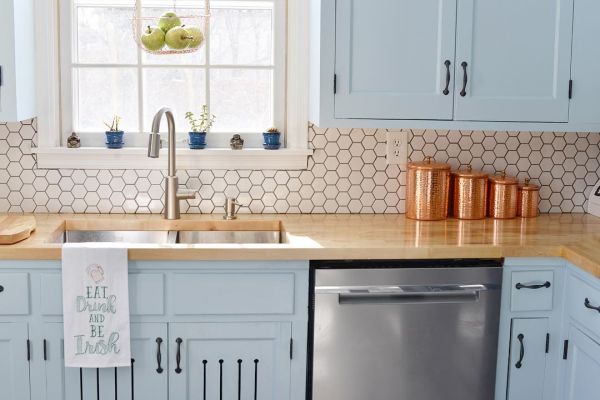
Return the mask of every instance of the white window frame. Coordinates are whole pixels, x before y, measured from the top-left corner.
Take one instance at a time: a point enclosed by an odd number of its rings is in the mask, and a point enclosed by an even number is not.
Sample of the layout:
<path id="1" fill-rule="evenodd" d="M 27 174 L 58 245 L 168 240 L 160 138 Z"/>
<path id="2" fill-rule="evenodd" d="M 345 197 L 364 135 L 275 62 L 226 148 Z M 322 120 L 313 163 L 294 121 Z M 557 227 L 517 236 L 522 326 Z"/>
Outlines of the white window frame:
<path id="1" fill-rule="evenodd" d="M 146 148 L 129 148 L 114 150 L 97 147 L 83 147 L 79 149 L 69 149 L 65 147 L 61 128 L 64 115 L 60 101 L 72 101 L 68 98 L 61 98 L 61 62 L 59 28 L 60 0 L 45 0 L 36 3 L 36 36 L 38 135 L 37 159 L 39 168 L 102 169 L 106 168 L 139 169 L 142 164 L 144 169 L 166 169 L 166 148 L 162 150 L 165 154 L 158 159 L 146 158 Z M 308 146 L 308 88 L 309 2 L 305 0 L 287 0 L 287 28 L 285 112 L 285 148 L 274 151 L 259 149 L 232 150 L 228 149 L 207 149 L 200 151 L 181 148 L 177 150 L 178 167 L 182 169 L 260 169 L 295 170 L 306 169 L 312 151 Z"/>

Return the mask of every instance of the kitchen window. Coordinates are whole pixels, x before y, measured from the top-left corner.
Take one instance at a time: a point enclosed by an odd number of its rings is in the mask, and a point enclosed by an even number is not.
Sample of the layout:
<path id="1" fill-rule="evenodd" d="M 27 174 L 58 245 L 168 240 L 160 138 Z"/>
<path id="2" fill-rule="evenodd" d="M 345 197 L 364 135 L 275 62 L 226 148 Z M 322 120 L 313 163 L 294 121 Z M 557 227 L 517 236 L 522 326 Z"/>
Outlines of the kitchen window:
<path id="1" fill-rule="evenodd" d="M 290 61 L 289 28 L 298 18 L 288 18 L 301 0 L 211 0 L 210 28 L 203 47 L 193 54 L 155 55 L 144 52 L 135 42 L 132 21 L 135 15 L 158 18 L 165 12 L 174 11 L 183 16 L 204 14 L 204 0 L 140 0 L 137 11 L 135 0 L 54 0 L 58 17 L 56 22 L 58 44 L 55 56 L 58 64 L 60 108 L 45 121 L 40 121 L 40 131 L 58 126 L 58 133 L 41 132 L 38 156 L 41 167 L 88 167 L 93 159 L 101 155 L 100 167 L 127 167 L 127 162 L 142 162 L 153 115 L 163 104 L 174 109 L 182 167 L 232 167 L 231 156 L 238 167 L 273 168 L 291 168 L 283 160 L 289 157 L 305 160 L 296 165 L 305 165 L 307 156 L 307 133 L 301 127 L 308 124 L 297 119 L 301 113 L 294 110 L 288 115 L 289 107 L 297 107 L 293 94 L 294 83 L 289 81 L 290 69 L 286 68 Z M 204 103 L 217 119 L 207 138 L 208 149 L 199 151 L 188 150 L 185 141 L 190 127 L 184 115 L 188 111 L 199 114 Z M 104 122 L 110 122 L 113 115 L 121 115 L 126 147 L 117 152 L 104 149 Z M 285 147 L 281 152 L 262 150 L 262 132 L 273 125 L 283 132 Z M 229 147 L 230 138 L 237 133 L 244 139 L 246 151 L 233 155 Z M 81 137 L 82 149 L 66 149 L 66 139 L 73 131 Z M 303 47 L 305 38 L 294 42 Z M 56 155 L 71 155 L 69 161 Z M 144 160 L 146 164 L 158 161 Z"/>

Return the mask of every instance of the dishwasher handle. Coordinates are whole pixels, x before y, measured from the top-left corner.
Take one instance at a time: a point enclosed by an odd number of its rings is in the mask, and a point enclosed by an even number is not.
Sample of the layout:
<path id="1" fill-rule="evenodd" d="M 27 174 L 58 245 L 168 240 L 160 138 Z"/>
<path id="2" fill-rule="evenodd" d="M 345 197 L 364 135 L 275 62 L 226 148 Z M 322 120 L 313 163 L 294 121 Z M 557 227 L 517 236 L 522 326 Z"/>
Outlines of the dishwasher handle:
<path id="1" fill-rule="evenodd" d="M 438 286 L 425 286 L 421 287 L 409 286 L 398 286 L 392 287 L 388 286 L 372 287 L 317 287 L 315 290 L 316 294 L 337 294 L 339 305 L 352 304 L 397 304 L 436 303 L 454 303 L 475 302 L 479 300 L 480 292 L 490 290 L 494 290 L 487 285 L 440 285 Z"/>

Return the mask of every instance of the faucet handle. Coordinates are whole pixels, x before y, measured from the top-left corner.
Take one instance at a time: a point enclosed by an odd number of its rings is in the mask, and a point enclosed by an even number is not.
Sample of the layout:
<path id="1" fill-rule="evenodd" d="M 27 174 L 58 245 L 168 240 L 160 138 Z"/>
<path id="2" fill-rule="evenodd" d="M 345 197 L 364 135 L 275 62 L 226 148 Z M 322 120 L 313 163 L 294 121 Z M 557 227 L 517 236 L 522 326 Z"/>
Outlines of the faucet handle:
<path id="1" fill-rule="evenodd" d="M 181 189 L 177 191 L 177 199 L 182 200 L 192 200 L 196 199 L 198 193 L 194 190 L 188 189 Z"/>

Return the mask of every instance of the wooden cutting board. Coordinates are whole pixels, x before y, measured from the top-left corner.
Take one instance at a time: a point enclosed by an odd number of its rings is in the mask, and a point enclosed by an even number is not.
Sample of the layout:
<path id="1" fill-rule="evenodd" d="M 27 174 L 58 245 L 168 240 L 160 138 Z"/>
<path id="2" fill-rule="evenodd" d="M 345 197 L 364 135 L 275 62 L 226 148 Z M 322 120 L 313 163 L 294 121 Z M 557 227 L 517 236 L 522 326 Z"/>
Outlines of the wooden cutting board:
<path id="1" fill-rule="evenodd" d="M 9 216 L 0 217 L 0 245 L 8 245 L 17 243 L 30 237 L 31 233 L 36 229 L 36 219 L 32 216 L 9 215 Z"/>

